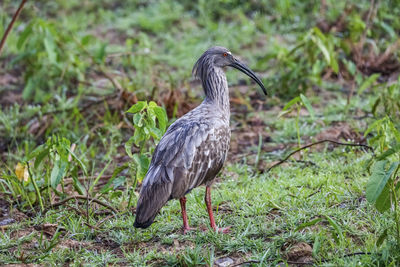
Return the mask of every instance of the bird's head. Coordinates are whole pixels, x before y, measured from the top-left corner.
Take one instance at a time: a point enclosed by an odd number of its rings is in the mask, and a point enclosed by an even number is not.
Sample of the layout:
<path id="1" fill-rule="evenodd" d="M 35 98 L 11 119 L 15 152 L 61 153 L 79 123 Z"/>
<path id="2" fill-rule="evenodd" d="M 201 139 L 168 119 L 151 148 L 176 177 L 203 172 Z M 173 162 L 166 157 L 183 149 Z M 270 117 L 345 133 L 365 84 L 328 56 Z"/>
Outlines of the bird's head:
<path id="1" fill-rule="evenodd" d="M 262 82 L 250 68 L 233 56 L 231 52 L 227 49 L 223 47 L 218 46 L 214 46 L 205 51 L 195 64 L 192 72 L 196 78 L 198 78 L 205 82 L 210 68 L 215 67 L 223 68 L 224 67 L 229 66 L 237 69 L 244 73 L 254 80 L 261 88 L 266 95 L 267 93 L 266 89 Z"/>

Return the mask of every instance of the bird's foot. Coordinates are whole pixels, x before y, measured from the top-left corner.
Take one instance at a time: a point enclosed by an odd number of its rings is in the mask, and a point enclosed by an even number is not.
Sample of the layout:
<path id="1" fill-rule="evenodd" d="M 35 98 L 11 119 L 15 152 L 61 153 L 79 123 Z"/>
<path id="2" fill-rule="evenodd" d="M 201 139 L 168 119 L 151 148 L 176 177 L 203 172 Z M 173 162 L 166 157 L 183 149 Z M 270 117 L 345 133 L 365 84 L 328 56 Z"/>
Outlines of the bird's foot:
<path id="1" fill-rule="evenodd" d="M 190 227 L 183 227 L 183 233 L 186 234 L 190 231 L 196 230 L 196 228 Z"/>

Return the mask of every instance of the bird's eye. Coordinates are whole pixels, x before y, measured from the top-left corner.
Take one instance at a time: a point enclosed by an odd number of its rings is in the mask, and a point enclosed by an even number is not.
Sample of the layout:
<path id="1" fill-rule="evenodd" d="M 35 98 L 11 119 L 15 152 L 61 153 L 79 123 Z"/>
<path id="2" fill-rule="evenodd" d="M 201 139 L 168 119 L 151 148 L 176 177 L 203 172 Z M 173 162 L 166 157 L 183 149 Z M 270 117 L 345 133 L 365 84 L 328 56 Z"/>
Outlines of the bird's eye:
<path id="1" fill-rule="evenodd" d="M 222 54 L 224 55 L 222 56 L 227 57 L 228 53 L 227 54 L 226 52 Z"/>

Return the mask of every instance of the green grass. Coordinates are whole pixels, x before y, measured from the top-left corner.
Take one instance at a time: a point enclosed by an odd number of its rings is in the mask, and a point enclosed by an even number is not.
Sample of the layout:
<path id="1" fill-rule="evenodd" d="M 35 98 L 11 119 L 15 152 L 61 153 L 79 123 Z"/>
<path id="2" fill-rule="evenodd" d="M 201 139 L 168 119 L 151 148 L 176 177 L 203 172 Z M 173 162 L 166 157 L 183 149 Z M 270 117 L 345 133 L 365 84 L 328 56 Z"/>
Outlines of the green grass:
<path id="1" fill-rule="evenodd" d="M 60 264 L 73 259 L 74 264 L 85 263 L 90 265 L 121 264 L 146 266 L 151 264 L 160 265 L 180 264 L 185 265 L 203 264 L 223 256 L 230 256 L 239 262 L 249 260 L 264 260 L 264 265 L 272 265 L 287 260 L 287 254 L 290 247 L 300 242 L 305 242 L 312 245 L 318 242 L 318 247 L 314 246 L 313 257 L 319 266 L 357 266 L 360 261 L 363 266 L 374 266 L 379 262 L 384 265 L 383 257 L 374 243 L 385 225 L 392 223 L 391 217 L 379 215 L 364 197 L 364 190 L 367 180 L 364 165 L 371 155 L 357 150 L 335 149 L 306 155 L 306 159 L 313 162 L 315 166 L 307 167 L 295 162 L 273 169 L 270 173 L 256 174 L 246 165 L 237 164 L 228 166 L 219 178 L 212 191 L 213 204 L 216 208 L 216 222 L 219 227 L 232 226 L 230 234 L 219 234 L 210 230 L 204 202 L 204 188 L 198 188 L 188 195 L 188 211 L 190 225 L 199 229 L 183 236 L 181 229 L 182 225 L 178 200 L 171 201 L 162 209 L 155 222 L 149 229 L 141 230 L 133 228 L 134 215 L 129 212 L 108 220 L 97 230 L 92 229 L 83 224 L 85 219 L 64 208 L 49 211 L 45 215 L 37 214 L 28 221 L 14 225 L 0 234 L 1 262 L 19 262 L 18 248 L 27 244 L 28 249 L 24 249 L 25 261 L 47 264 Z M 62 230 L 52 253 L 44 253 L 40 247 L 36 247 L 41 231 L 28 232 L 25 237 L 16 240 L 12 237 L 29 226 L 42 225 L 48 223 L 57 224 Z M 296 231 L 299 226 L 322 216 L 328 216 L 338 225 L 340 232 L 325 220 L 315 225 Z M 372 255 L 348 257 L 341 256 L 356 252 L 372 252 Z M 74 249 L 64 248 L 66 242 L 76 242 Z M 92 217 L 89 223 L 94 224 L 102 217 Z M 124 201 L 119 198 L 115 202 Z"/>
<path id="2" fill-rule="evenodd" d="M 338 141 L 370 143 L 379 154 L 375 131 L 363 138 L 363 133 L 375 121 L 386 116 L 399 128 L 399 80 L 389 61 L 372 71 L 356 60 L 354 47 L 366 37 L 363 56 L 370 64 L 398 39 L 400 8 L 395 1 L 382 1 L 369 23 L 367 19 L 372 1 L 243 1 L 231 0 L 215 1 L 212 5 L 207 1 L 127 1 L 122 4 L 112 0 L 90 1 L 57 1 L 28 1 L 8 38 L 0 59 L 0 200 L 6 200 L 10 215 L 17 222 L 0 227 L 0 264 L 31 263 L 54 266 L 69 264 L 75 266 L 150 266 L 181 266 L 212 265 L 218 259 L 230 256 L 236 263 L 254 261 L 248 265 L 273 266 L 299 260 L 291 254 L 302 243 L 307 243 L 312 251 L 300 250 L 311 258 L 317 266 L 397 266 L 400 258 L 393 231 L 389 230 L 387 239 L 380 246 L 378 239 L 385 229 L 395 224 L 392 212 L 381 214 L 365 199 L 365 188 L 370 175 L 369 164 L 373 154 L 356 148 L 328 145 L 310 149 L 266 173 L 267 168 L 297 146 L 296 114 L 277 117 L 287 102 L 302 93 L 309 99 L 315 112 L 315 120 L 302 108 L 299 120 L 300 144 L 308 144 L 340 124 Z M 226 46 L 258 73 L 270 91 L 266 98 L 243 74 L 227 69 L 232 102 L 231 106 L 232 148 L 225 166 L 213 187 L 212 196 L 217 225 L 221 227 L 233 226 L 227 235 L 211 232 L 204 202 L 204 187 L 197 188 L 188 195 L 187 207 L 190 225 L 199 229 L 183 236 L 179 202 L 174 200 L 164 207 L 151 227 L 145 230 L 135 229 L 133 209 L 138 195 L 135 179 L 138 167 L 125 151 L 125 145 L 133 134 L 132 115 L 124 112 L 136 101 L 155 101 L 167 110 L 170 123 L 201 102 L 203 94 L 199 84 L 191 81 L 191 69 L 198 56 L 212 45 Z M 74 144 L 76 159 L 69 161 L 67 171 L 56 189 L 45 185 L 66 147 L 54 146 L 38 168 L 30 158 L 32 172 L 40 190 L 35 190 L 33 182 L 19 182 L 16 169 L 38 146 L 55 137 L 64 137 Z M 92 188 L 89 195 L 111 205 L 118 213 L 114 214 L 100 204 L 71 201 L 53 209 L 48 205 L 77 192 L 74 179 L 80 179 L 84 194 Z M 0 37 L 20 1 L 4 0 L 0 7 Z M 115 178 L 110 192 L 98 193 L 110 177 Z M 320 32 L 322 25 L 332 25 L 339 29 Z M 381 76 L 372 84 L 366 84 L 374 72 Z M 113 172 L 122 166 L 129 167 L 112 177 Z M 392 52 L 394 62 L 399 62 L 398 50 Z M 45 212 L 39 205 L 38 196 L 42 196 Z M 343 26 L 336 24 L 345 13 Z M 131 153 L 140 153 L 134 145 Z M 364 255 L 349 255 L 360 252 Z"/>

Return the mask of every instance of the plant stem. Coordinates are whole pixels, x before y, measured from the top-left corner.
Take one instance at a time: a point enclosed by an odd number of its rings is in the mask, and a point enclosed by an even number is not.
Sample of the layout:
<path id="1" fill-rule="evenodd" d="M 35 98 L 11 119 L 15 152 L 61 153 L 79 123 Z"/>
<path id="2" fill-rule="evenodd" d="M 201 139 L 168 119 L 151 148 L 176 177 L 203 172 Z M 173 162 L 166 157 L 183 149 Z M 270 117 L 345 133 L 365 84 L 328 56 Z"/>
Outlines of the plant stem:
<path id="1" fill-rule="evenodd" d="M 297 135 L 298 143 L 298 147 L 302 146 L 301 145 L 300 135 L 299 124 L 299 119 L 301 107 L 300 104 L 297 109 L 296 125 Z"/>
<path id="2" fill-rule="evenodd" d="M 14 24 L 23 8 L 23 7 L 27 1 L 28 0 L 22 0 L 22 1 L 19 6 L 17 10 L 7 28 L 0 42 L 0 55 L 2 50 L 2 49 L 9 34 Z"/>
<path id="3" fill-rule="evenodd" d="M 393 194 L 394 202 L 394 217 L 396 225 L 397 230 L 396 237 L 398 246 L 400 247 L 400 221 L 398 213 L 398 207 L 396 207 L 400 204 L 398 202 L 396 189 L 394 184 L 396 179 L 397 173 L 399 170 L 400 165 L 398 165 L 396 170 L 393 175 L 393 181 L 391 184 Z"/>
<path id="4" fill-rule="evenodd" d="M 40 191 L 36 183 L 35 179 L 30 170 L 29 163 L 30 162 L 26 162 L 28 170 L 29 175 L 33 184 L 34 188 L 36 192 L 37 196 L 41 209 L 42 213 L 44 211 L 44 207 L 41 196 Z"/>

